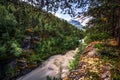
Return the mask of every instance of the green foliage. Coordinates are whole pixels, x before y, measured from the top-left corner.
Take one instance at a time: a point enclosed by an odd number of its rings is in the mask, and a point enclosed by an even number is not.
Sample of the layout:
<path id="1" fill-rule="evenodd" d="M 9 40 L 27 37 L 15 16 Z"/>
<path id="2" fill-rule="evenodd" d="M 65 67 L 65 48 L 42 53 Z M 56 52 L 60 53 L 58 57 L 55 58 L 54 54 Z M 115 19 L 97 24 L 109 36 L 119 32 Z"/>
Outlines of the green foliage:
<path id="1" fill-rule="evenodd" d="M 46 76 L 47 80 L 61 80 L 63 79 L 54 78 L 56 77 L 52 78 L 48 76 L 47 77 Z"/>
<path id="2" fill-rule="evenodd" d="M 8 5 L 8 9 L 10 13 L 12 13 L 16 12 L 16 8 L 15 8 L 14 4 L 10 3 L 12 4 Z"/>
<path id="3" fill-rule="evenodd" d="M 80 56 L 84 50 L 85 46 L 84 44 L 80 43 L 79 46 L 78 52 L 76 53 L 73 60 L 71 62 L 70 60 L 69 66 L 69 70 L 75 70 L 77 68 L 80 57 Z"/>
<path id="4" fill-rule="evenodd" d="M 15 57 L 16 55 L 16 57 L 20 55 L 21 53 L 22 55 L 22 50 L 17 42 L 13 40 L 9 40 L 11 41 L 6 41 L 6 42 L 1 44 L 0 49 L 0 56 L 1 60 L 7 59 L 7 58 L 11 57 Z M 3 45 L 3 46 L 2 47 L 2 45 Z"/>
<path id="5" fill-rule="evenodd" d="M 37 65 L 41 61 L 48 58 L 49 57 L 56 54 L 62 54 L 71 49 L 73 49 L 77 47 L 78 45 L 78 41 L 83 38 L 83 31 L 76 28 L 68 23 L 67 21 L 61 20 L 58 18 L 49 13 L 47 13 L 32 6 L 23 2 L 23 4 L 21 1 L 20 5 L 17 5 L 9 1 L 3 0 L 5 1 L 0 1 L 0 34 L 0 59 L 2 63 L 4 63 L 9 62 L 6 64 L 10 64 L 8 63 L 15 58 L 22 60 L 22 58 L 25 58 L 26 62 L 25 63 L 29 65 Z M 10 69 L 6 69 L 6 71 L 3 70 L 4 73 L 0 73 L 0 74 L 4 74 L 9 75 L 9 73 L 5 73 L 10 70 L 11 70 L 10 74 L 14 75 L 12 77 L 16 75 L 11 72 L 15 72 L 10 68 Z M 27 45 L 29 44 L 29 46 L 28 50 L 25 50 L 22 45 L 24 44 Z M 32 39 L 27 39 L 25 38 L 29 37 Z M 18 71 L 23 71 L 20 69 L 18 68 Z M 18 2 L 13 0 L 12 0 L 12 2 Z M 26 41 L 26 44 L 22 42 Z M 11 76 L 8 76 L 8 80 L 9 78 Z M 24 65 L 21 67 L 24 68 Z M 17 72 L 16 70 L 15 73 Z"/>
<path id="6" fill-rule="evenodd" d="M 97 44 L 93 47 L 100 49 L 102 49 L 104 45 L 100 43 L 98 44 Z"/>
<path id="7" fill-rule="evenodd" d="M 32 62 L 36 62 L 41 60 L 41 58 L 37 55 L 31 55 L 30 58 L 31 63 Z"/>
<path id="8" fill-rule="evenodd" d="M 93 78 L 90 80 L 95 80 L 99 79 L 99 75 L 97 73 L 93 72 L 90 72 L 89 70 L 88 75 Z"/>
<path id="9" fill-rule="evenodd" d="M 107 38 L 115 38 L 117 41 L 119 45 L 120 43 L 120 37 L 119 32 L 120 34 L 120 30 L 118 27 L 116 30 L 117 25 L 119 25 L 120 15 L 119 17 L 120 12 L 118 6 L 119 8 L 119 2 L 120 2 L 119 0 L 113 1 L 114 0 L 109 1 L 107 0 L 103 0 L 95 1 L 93 0 L 94 5 L 95 3 L 94 8 L 92 4 L 91 6 L 88 10 L 88 14 L 94 18 L 89 21 L 90 28 L 89 30 L 91 34 L 89 35 L 94 35 L 93 38 L 95 38 L 95 37 L 99 40 L 103 39 L 102 38 L 106 39 Z M 102 33 L 105 33 L 105 35 L 102 35 Z M 100 38 L 96 37 L 99 36 L 100 36 Z M 107 36 L 106 34 L 107 32 Z"/>
<path id="10" fill-rule="evenodd" d="M 0 19 L 1 17 L 0 22 L 0 26 L 1 24 L 0 29 L 2 27 L 6 27 L 7 30 L 10 26 L 15 26 L 17 22 L 14 15 L 8 12 L 8 10 L 4 7 L 6 6 L 1 6 L 0 4 L 0 11 L 1 9 L 0 15 Z M 8 27 L 8 28 L 7 29 L 7 27 Z"/>
<path id="11" fill-rule="evenodd" d="M 22 52 L 22 50 L 17 42 L 12 42 L 11 45 L 11 49 L 12 47 L 11 53 L 14 53 L 15 56 L 19 56 Z"/>
<path id="12" fill-rule="evenodd" d="M 120 75 L 119 65 L 120 63 L 120 59 L 119 56 L 120 58 L 120 53 L 119 48 L 115 47 L 108 46 L 106 45 L 102 45 L 102 48 L 99 48 L 98 52 L 101 58 L 104 62 L 107 62 L 111 64 L 112 65 L 111 68 L 111 78 L 114 80 L 119 80 L 120 79 L 119 75 Z"/>
<path id="13" fill-rule="evenodd" d="M 113 80 L 120 80 L 120 76 L 118 75 L 120 75 L 120 71 L 118 67 L 117 68 L 115 64 L 112 68 L 111 71 L 112 71 L 112 75 L 111 76 Z M 116 63 L 115 61 L 114 65 L 115 63 Z"/>
<path id="14" fill-rule="evenodd" d="M 5 68 L 6 77 L 4 78 L 7 80 L 10 78 L 12 78 L 14 76 L 15 70 L 9 63 Z"/>
<path id="15" fill-rule="evenodd" d="M 89 43 L 93 41 L 103 41 L 108 38 L 108 34 L 104 32 L 105 33 L 91 33 L 87 34 L 87 36 L 85 38 L 85 42 L 88 43 Z"/>

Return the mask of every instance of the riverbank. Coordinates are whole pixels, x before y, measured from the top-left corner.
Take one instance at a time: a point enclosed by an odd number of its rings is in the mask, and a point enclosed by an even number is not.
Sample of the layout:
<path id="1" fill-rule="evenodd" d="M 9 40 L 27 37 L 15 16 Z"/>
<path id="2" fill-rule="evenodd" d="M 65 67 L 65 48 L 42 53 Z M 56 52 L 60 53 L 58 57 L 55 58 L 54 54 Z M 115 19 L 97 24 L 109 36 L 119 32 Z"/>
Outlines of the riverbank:
<path id="1" fill-rule="evenodd" d="M 78 66 L 77 64 L 77 69 L 71 71 L 67 78 L 64 78 L 64 80 L 111 80 L 111 69 L 112 65 L 110 63 L 106 62 L 102 59 L 101 59 L 99 54 L 98 53 L 98 49 L 94 47 L 95 45 L 99 43 L 100 42 L 93 42 L 91 43 L 85 48 L 84 53 L 80 56 Z"/>

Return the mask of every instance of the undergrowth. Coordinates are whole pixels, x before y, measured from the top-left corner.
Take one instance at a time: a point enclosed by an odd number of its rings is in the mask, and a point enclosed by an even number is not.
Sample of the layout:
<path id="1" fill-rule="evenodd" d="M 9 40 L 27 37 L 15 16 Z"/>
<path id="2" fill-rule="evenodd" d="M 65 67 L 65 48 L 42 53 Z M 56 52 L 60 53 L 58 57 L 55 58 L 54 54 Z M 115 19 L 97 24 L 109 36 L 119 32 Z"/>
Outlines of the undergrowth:
<path id="1" fill-rule="evenodd" d="M 99 44 L 99 46 L 97 44 L 98 49 L 99 47 L 98 53 L 99 54 L 101 59 L 106 63 L 106 62 L 111 64 L 112 65 L 111 68 L 111 76 L 112 80 L 120 80 L 120 64 L 119 66 L 120 62 L 120 48 L 106 45 L 107 44 L 102 45 L 104 44 Z M 100 46 L 101 45 L 103 46 Z"/>
<path id="2" fill-rule="evenodd" d="M 78 48 L 78 52 L 74 55 L 74 59 L 73 60 L 69 62 L 69 68 L 70 72 L 71 70 L 75 70 L 77 67 L 80 57 L 80 56 L 83 52 L 85 48 L 85 45 L 82 43 L 80 43 Z"/>

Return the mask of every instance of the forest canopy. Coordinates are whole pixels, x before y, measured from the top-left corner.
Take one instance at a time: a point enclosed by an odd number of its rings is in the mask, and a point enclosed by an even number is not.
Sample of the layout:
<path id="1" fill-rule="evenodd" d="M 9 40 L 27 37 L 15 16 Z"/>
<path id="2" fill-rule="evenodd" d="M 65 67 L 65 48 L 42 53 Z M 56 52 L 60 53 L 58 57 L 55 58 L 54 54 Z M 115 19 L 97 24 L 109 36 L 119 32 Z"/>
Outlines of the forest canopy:
<path id="1" fill-rule="evenodd" d="M 119 45 L 120 43 L 120 14 L 119 16 L 120 12 L 120 0 L 35 0 L 37 1 L 33 0 L 28 0 L 28 2 L 30 2 L 35 5 L 38 6 L 39 9 L 45 8 L 48 11 L 57 12 L 57 10 L 61 9 L 63 13 L 71 15 L 71 17 L 75 17 L 77 18 L 81 16 L 81 14 L 85 16 L 91 16 L 93 19 L 87 24 L 92 25 L 92 29 L 88 31 L 90 32 L 91 30 L 95 33 L 99 33 L 97 34 L 100 35 L 102 34 L 98 34 L 100 33 L 104 34 L 105 37 L 103 38 L 111 38 L 109 37 L 115 38 Z"/>

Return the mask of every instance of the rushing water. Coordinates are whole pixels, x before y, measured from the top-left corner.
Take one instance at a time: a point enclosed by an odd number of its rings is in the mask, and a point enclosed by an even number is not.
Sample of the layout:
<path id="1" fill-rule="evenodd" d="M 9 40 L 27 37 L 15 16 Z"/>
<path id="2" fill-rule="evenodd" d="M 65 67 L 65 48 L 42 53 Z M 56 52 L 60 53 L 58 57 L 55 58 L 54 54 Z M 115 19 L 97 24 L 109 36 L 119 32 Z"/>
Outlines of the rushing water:
<path id="1" fill-rule="evenodd" d="M 74 50 L 69 51 L 64 55 L 56 55 L 51 57 L 47 60 L 44 62 L 43 63 L 43 64 L 31 72 L 23 76 L 16 80 L 46 80 L 47 75 L 48 76 L 52 77 L 61 78 L 67 77 L 68 73 L 69 75 L 69 70 L 68 65 L 69 67 L 69 61 L 73 59 L 73 57 L 78 50 L 77 48 Z"/>

